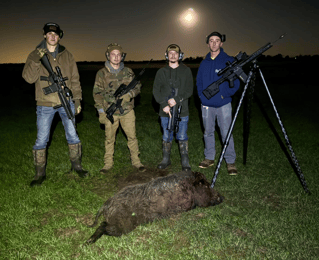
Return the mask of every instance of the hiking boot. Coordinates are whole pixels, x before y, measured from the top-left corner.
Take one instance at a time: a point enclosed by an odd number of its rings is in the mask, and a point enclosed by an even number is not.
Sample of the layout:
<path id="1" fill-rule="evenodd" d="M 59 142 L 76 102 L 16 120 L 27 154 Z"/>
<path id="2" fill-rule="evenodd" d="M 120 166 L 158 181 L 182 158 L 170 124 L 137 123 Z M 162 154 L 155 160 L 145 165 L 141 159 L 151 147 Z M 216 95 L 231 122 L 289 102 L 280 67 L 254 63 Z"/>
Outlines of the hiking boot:
<path id="1" fill-rule="evenodd" d="M 105 165 L 104 166 L 100 171 L 99 170 L 100 174 L 105 174 L 110 170 L 111 170 L 113 166 Z"/>
<path id="2" fill-rule="evenodd" d="M 199 165 L 200 168 L 207 168 L 214 165 L 214 160 L 204 159 Z"/>
<path id="3" fill-rule="evenodd" d="M 235 164 L 227 164 L 227 170 L 230 176 L 231 175 L 237 175 L 238 172 L 236 167 Z"/>

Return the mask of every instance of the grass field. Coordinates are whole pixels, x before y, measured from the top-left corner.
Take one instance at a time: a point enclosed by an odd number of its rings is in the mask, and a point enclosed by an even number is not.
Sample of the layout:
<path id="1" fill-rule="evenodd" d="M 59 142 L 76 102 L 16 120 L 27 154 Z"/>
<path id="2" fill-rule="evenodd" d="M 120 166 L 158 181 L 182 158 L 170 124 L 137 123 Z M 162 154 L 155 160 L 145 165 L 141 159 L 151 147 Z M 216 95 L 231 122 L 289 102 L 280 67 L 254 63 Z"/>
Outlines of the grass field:
<path id="1" fill-rule="evenodd" d="M 140 226 L 132 232 L 119 238 L 104 236 L 91 246 L 81 246 L 95 231 L 85 226 L 92 223 L 94 215 L 103 203 L 124 185 L 138 179 L 139 175 L 131 165 L 125 136 L 120 129 L 115 144 L 114 167 L 107 176 L 100 175 L 99 171 L 103 165 L 104 145 L 104 130 L 100 125 L 93 104 L 92 89 L 98 66 L 79 65 L 83 94 L 83 112 L 77 118 L 77 129 L 83 145 L 83 165 L 92 175 L 84 180 L 73 174 L 66 174 L 70 168 L 67 145 L 62 124 L 57 116 L 54 121 L 48 152 L 47 179 L 42 186 L 30 188 L 29 184 L 34 174 L 32 149 L 36 136 L 36 120 L 34 94 L 34 86 L 25 83 L 21 77 L 22 65 L 0 65 L 1 77 L 9 79 L 10 84 L 2 84 L 2 94 L 0 98 L 0 168 L 1 172 L 0 201 L 0 259 L 319 259 L 319 207 L 318 190 L 319 148 L 318 129 L 319 125 L 318 84 L 315 80 L 315 66 L 291 61 L 274 63 L 260 63 L 261 68 L 306 180 L 311 195 L 306 194 L 284 152 L 256 102 L 252 104 L 251 124 L 246 165 L 243 165 L 243 109 L 241 109 L 233 132 L 237 157 L 238 176 L 228 176 L 224 161 L 221 167 L 215 187 L 225 198 L 225 202 L 215 207 L 200 208 L 148 224 Z M 143 86 L 141 95 L 136 100 L 137 133 L 142 161 L 148 170 L 143 176 L 160 174 L 155 167 L 161 160 L 161 132 L 157 112 L 158 108 L 152 96 L 152 86 L 157 67 L 146 70 L 142 82 Z M 199 101 L 195 90 L 190 102 L 189 145 L 190 163 L 194 171 L 202 171 L 210 181 L 213 177 L 215 168 L 201 169 L 197 166 L 204 158 L 203 131 L 199 109 Z M 271 104 L 259 77 L 254 90 L 283 142 L 283 137 Z M 171 155 L 172 165 L 165 174 L 181 171 L 178 147 L 174 142 Z M 233 111 L 237 105 L 241 90 L 233 100 Z M 220 140 L 216 134 L 218 156 L 221 149 Z M 195 77 L 198 69 L 192 68 Z M 134 69 L 137 74 L 139 70 L 135 65 Z"/>

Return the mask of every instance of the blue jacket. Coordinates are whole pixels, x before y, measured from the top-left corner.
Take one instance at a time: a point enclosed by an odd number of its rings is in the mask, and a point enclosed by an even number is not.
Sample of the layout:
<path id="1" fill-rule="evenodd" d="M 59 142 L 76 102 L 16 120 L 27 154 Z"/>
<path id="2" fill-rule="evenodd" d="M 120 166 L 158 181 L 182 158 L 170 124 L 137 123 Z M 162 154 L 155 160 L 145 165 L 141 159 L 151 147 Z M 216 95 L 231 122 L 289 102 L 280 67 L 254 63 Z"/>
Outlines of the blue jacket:
<path id="1" fill-rule="evenodd" d="M 222 47 L 218 56 L 213 60 L 211 59 L 211 55 L 209 52 L 201 63 L 198 70 L 196 81 L 197 89 L 202 105 L 212 107 L 220 107 L 231 102 L 232 100 L 231 96 L 233 96 L 239 88 L 240 84 L 239 78 L 234 81 L 234 87 L 232 88 L 229 87 L 229 83 L 230 82 L 226 81 L 219 85 L 219 92 L 210 99 L 208 100 L 202 93 L 209 85 L 218 80 L 222 76 L 218 76 L 217 73 L 222 69 L 226 67 L 226 62 L 228 61 L 233 62 L 234 58 L 227 55 L 224 51 Z"/>

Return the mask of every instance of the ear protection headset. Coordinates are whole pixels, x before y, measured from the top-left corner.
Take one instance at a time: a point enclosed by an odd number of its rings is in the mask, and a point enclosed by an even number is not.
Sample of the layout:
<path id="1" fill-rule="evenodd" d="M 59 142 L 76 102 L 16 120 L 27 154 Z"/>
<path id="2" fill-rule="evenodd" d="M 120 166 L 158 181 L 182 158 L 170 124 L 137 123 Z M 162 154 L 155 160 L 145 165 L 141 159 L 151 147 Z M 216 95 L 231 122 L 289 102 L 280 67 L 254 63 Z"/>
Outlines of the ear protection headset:
<path id="1" fill-rule="evenodd" d="M 165 55 L 166 60 L 168 60 L 168 52 L 172 50 L 173 50 L 179 53 L 179 56 L 178 61 L 181 61 L 183 59 L 184 55 L 184 54 L 181 50 L 179 46 L 176 44 L 172 44 L 168 46 L 166 50 Z"/>
<path id="2" fill-rule="evenodd" d="M 121 62 L 123 62 L 125 58 L 126 54 L 127 53 L 124 53 L 122 48 L 119 44 L 115 43 L 111 43 L 110 46 L 109 44 L 105 53 L 107 60 L 109 60 L 109 56 L 110 52 L 111 52 L 116 49 L 117 51 L 118 49 L 121 53 Z"/>
<path id="3" fill-rule="evenodd" d="M 216 32 L 213 32 L 207 36 L 206 37 L 206 41 L 207 45 L 209 42 L 209 38 L 212 36 L 218 36 L 221 40 L 221 42 L 225 42 L 226 40 L 226 35 L 223 35 L 218 32 L 214 31 Z"/>

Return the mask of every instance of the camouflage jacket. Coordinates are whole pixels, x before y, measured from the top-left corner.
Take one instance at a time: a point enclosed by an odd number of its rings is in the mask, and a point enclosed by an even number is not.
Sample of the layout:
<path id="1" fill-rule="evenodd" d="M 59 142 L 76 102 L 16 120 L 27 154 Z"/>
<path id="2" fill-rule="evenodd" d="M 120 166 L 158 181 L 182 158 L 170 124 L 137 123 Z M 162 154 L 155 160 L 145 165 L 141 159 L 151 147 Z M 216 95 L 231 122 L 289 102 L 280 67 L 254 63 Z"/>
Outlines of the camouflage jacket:
<path id="1" fill-rule="evenodd" d="M 110 72 L 109 68 L 105 67 L 100 69 L 97 73 L 93 90 L 93 95 L 95 102 L 95 107 L 100 113 L 103 108 L 104 112 L 114 103 L 117 101 L 116 100 L 113 95 L 118 88 L 122 84 L 128 85 L 132 81 L 134 77 L 134 73 L 131 68 L 126 67 L 118 73 L 116 74 Z M 130 96 L 133 98 L 128 102 L 122 102 L 122 107 L 125 113 L 121 114 L 119 110 L 116 110 L 115 115 L 124 115 L 131 111 L 134 107 L 134 99 L 140 92 L 141 85 L 142 84 L 138 83 L 135 88 L 129 91 Z"/>

